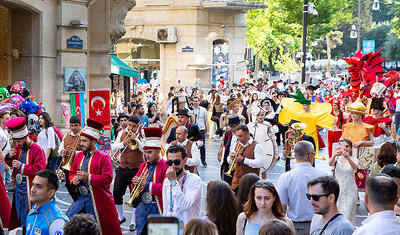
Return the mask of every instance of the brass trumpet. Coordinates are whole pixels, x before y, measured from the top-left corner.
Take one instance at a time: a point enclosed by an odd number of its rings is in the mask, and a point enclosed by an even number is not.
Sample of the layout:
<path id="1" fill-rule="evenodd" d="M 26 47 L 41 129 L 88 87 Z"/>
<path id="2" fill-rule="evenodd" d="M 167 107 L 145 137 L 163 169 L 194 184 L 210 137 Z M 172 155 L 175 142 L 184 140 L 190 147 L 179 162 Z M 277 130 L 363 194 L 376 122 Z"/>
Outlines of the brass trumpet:
<path id="1" fill-rule="evenodd" d="M 127 202 L 125 202 L 126 205 L 130 207 L 134 207 L 134 201 L 137 199 L 141 192 L 140 190 L 140 186 L 144 180 L 146 180 L 148 176 L 148 170 L 147 165 L 144 170 L 141 173 L 139 177 L 139 182 L 133 188 L 130 195 L 130 200 Z"/>
<path id="2" fill-rule="evenodd" d="M 69 171 L 73 162 L 74 158 L 74 154 L 76 150 L 78 143 L 80 139 L 80 135 L 81 131 L 79 131 L 77 135 L 78 135 L 78 137 L 76 141 L 75 142 L 74 147 L 69 156 L 68 161 L 65 162 L 64 165 L 63 165 L 60 167 L 66 170 Z"/>
<path id="3" fill-rule="evenodd" d="M 236 160 L 240 153 L 241 155 L 244 149 L 243 145 L 238 141 L 235 146 L 235 150 L 234 148 L 235 153 L 234 157 L 233 157 L 228 170 L 225 174 L 226 176 L 233 177 L 232 172 L 233 174 L 233 171 L 236 167 Z"/>

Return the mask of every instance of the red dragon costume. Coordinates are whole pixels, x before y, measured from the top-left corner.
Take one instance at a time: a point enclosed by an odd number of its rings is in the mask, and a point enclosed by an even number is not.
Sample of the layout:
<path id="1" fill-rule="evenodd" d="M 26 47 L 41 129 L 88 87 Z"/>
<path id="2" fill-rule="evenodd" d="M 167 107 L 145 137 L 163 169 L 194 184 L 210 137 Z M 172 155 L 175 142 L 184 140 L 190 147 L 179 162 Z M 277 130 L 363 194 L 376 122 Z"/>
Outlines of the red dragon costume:
<path id="1" fill-rule="evenodd" d="M 356 94 L 355 99 L 358 95 L 357 93 L 361 91 L 361 96 L 370 97 L 370 91 L 374 83 L 377 82 L 383 83 L 387 87 L 393 85 L 399 78 L 399 72 L 395 71 L 391 71 L 387 72 L 383 69 L 382 63 L 389 60 L 383 60 L 379 53 L 384 49 L 381 49 L 380 51 L 363 54 L 360 49 L 353 57 L 343 58 L 348 65 L 347 69 L 351 77 L 350 84 L 352 88 L 351 91 Z"/>

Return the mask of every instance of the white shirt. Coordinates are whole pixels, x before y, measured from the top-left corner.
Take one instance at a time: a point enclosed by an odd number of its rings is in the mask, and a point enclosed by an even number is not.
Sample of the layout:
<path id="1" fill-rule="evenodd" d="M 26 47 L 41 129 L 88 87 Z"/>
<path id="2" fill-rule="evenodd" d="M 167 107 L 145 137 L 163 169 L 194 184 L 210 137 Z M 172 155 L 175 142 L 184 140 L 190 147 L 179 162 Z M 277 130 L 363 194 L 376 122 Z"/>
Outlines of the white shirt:
<path id="1" fill-rule="evenodd" d="M 185 176 L 181 177 L 178 182 L 175 186 L 171 186 L 171 183 L 168 178 L 165 178 L 163 185 L 162 191 L 163 207 L 163 215 L 172 215 L 178 217 L 178 219 L 183 221 L 184 225 L 190 220 L 194 218 L 198 218 L 200 215 L 201 200 L 202 190 L 202 182 L 201 178 L 197 175 L 185 170 Z M 170 201 L 171 189 L 172 191 L 172 213 L 171 210 L 171 205 Z"/>
<path id="2" fill-rule="evenodd" d="M 120 131 L 119 132 L 115 141 L 111 146 L 111 148 L 112 154 L 113 154 L 119 150 L 123 149 L 127 146 L 124 146 L 123 141 L 121 138 L 123 133 L 127 131 L 127 128 L 124 129 Z M 139 146 L 139 150 L 143 153 L 144 153 L 143 146 L 143 142 L 142 142 L 136 138 L 136 139 L 138 142 Z"/>
<path id="3" fill-rule="evenodd" d="M 252 168 L 261 168 L 265 159 L 264 151 L 263 147 L 259 144 L 257 143 L 254 150 L 254 159 L 244 158 L 243 164 L 247 165 Z M 246 147 L 254 142 L 253 138 L 249 138 L 251 139 L 243 146 Z M 230 165 L 232 159 L 229 157 L 228 156 L 227 160 Z M 232 151 L 229 153 L 234 152 L 234 147 L 235 147 L 234 145 L 232 150 L 232 144 L 231 147 Z"/>
<path id="4" fill-rule="evenodd" d="M 282 205 L 288 205 L 288 210 L 287 214 L 289 218 L 294 222 L 298 222 L 311 221 L 314 214 L 313 208 L 306 196 L 308 192 L 307 183 L 311 180 L 318 177 L 323 176 L 327 176 L 328 174 L 320 170 L 315 168 L 308 162 L 300 162 L 296 164 L 295 168 L 289 171 L 284 173 L 279 177 L 278 186 L 278 193 L 280 197 Z"/>
<path id="5" fill-rule="evenodd" d="M 371 215 L 366 219 L 362 222 L 362 226 L 359 227 L 354 231 L 353 235 L 400 235 L 400 218 L 396 216 L 393 210 L 386 210 L 384 211 L 378 212 Z"/>
<path id="6" fill-rule="evenodd" d="M 59 146 L 58 152 L 58 156 L 59 154 L 61 157 L 61 153 L 64 148 L 64 139 L 69 135 L 73 136 L 74 137 L 78 135 L 74 134 L 71 130 L 67 135 L 65 135 Z M 79 143 L 76 144 L 79 145 Z M 78 139 L 77 141 L 79 141 Z M 72 147 L 74 147 L 73 145 Z"/>
<path id="7" fill-rule="evenodd" d="M 396 99 L 396 105 L 395 103 L 396 107 L 396 110 L 394 111 L 399 112 L 400 112 L 400 98 L 398 99 Z"/>
<path id="8" fill-rule="evenodd" d="M 196 116 L 196 121 L 195 119 L 197 126 L 198 124 L 199 130 L 205 130 L 206 128 L 205 123 L 207 120 L 208 113 L 206 109 L 203 107 L 199 106 L 197 109 L 193 108 L 194 109 L 190 111 L 190 114 L 195 114 Z"/>
<path id="9" fill-rule="evenodd" d="M 9 153 L 10 148 L 9 139 L 10 141 L 10 136 L 7 130 L 3 129 L 4 128 L 0 126 L 0 140 L 2 144 L 1 147 L 0 145 L 3 155 L 4 156 Z M 4 151 L 3 149 L 4 147 Z"/>
<path id="10" fill-rule="evenodd" d="M 38 135 L 37 144 L 46 152 L 48 148 L 53 149 L 55 149 L 55 133 L 53 127 L 48 127 L 50 128 L 42 128 Z"/>
<path id="11" fill-rule="evenodd" d="M 189 166 L 199 166 L 200 164 L 200 153 L 199 149 L 195 143 L 195 142 L 192 143 L 191 152 L 192 158 L 188 158 L 187 161 L 186 165 Z M 178 141 L 177 145 L 179 145 L 185 147 L 188 141 L 188 139 L 187 139 L 182 143 Z M 167 144 L 166 149 L 167 150 L 171 145 L 169 144 Z"/>

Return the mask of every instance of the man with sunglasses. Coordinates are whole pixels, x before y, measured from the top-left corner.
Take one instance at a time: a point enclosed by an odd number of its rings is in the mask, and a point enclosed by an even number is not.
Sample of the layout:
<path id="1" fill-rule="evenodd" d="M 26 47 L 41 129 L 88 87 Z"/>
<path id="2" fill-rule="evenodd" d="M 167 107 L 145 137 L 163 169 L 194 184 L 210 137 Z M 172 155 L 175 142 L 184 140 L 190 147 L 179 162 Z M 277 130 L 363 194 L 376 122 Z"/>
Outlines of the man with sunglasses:
<path id="1" fill-rule="evenodd" d="M 294 151 L 297 166 L 289 171 L 284 173 L 279 177 L 278 186 L 278 190 L 284 211 L 287 212 L 288 218 L 293 220 L 297 235 L 309 235 L 311 220 L 314 214 L 313 208 L 306 197 L 307 189 L 307 183 L 313 179 L 322 176 L 327 176 L 328 174 L 320 170 L 313 167 L 312 166 L 315 154 L 314 147 L 309 141 L 300 141 L 295 144 Z"/>
<path id="2" fill-rule="evenodd" d="M 308 182 L 307 186 L 309 191 L 306 195 L 314 209 L 315 216 L 313 216 L 310 228 L 310 235 L 351 235 L 354 230 L 353 226 L 349 220 L 343 215 L 339 213 L 337 206 L 337 202 L 339 195 L 340 190 L 338 182 L 333 178 L 329 176 L 323 176 L 314 179 Z"/>
<path id="3" fill-rule="evenodd" d="M 186 150 L 183 146 L 177 145 L 171 145 L 167 151 L 167 162 L 168 168 L 166 174 L 167 178 L 164 180 L 162 192 L 163 202 L 163 215 L 176 216 L 179 220 L 179 228 L 182 233 L 183 228 L 186 223 L 193 218 L 199 217 L 201 204 L 202 180 L 198 175 L 194 174 L 189 171 L 184 169 L 186 163 L 188 159 Z"/>
<path id="4" fill-rule="evenodd" d="M 168 166 L 166 162 L 160 157 L 162 129 L 160 128 L 144 128 L 143 131 L 145 140 L 144 141 L 143 148 L 146 159 L 139 167 L 139 169 L 136 175 L 132 180 L 132 188 L 140 183 L 139 190 L 141 192 L 138 197 L 140 201 L 137 203 L 135 216 L 136 223 L 137 235 L 141 235 L 144 227 L 147 221 L 147 216 L 151 214 L 162 214 L 163 210 L 162 189 Z"/>

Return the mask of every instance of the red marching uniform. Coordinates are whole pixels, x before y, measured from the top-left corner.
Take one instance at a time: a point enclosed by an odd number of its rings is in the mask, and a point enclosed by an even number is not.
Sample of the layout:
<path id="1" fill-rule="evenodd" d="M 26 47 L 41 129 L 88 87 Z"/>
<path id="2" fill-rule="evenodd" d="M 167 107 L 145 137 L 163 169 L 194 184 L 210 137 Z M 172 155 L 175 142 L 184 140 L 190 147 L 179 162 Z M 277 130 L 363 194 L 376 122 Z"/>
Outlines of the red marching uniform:
<path id="1" fill-rule="evenodd" d="M 88 182 L 91 192 L 91 198 L 96 217 L 101 229 L 102 235 L 111 234 L 122 234 L 112 194 L 109 189 L 113 178 L 113 171 L 111 159 L 107 154 L 98 150 L 92 153 L 88 164 Z M 70 182 L 74 177 L 79 169 L 80 169 L 84 159 L 84 153 L 79 151 L 76 155 L 70 170 L 69 178 Z"/>

